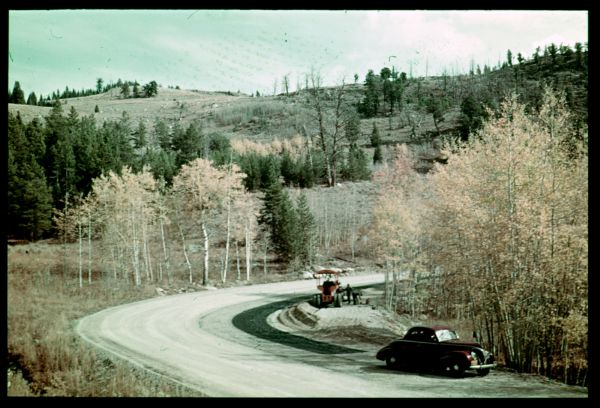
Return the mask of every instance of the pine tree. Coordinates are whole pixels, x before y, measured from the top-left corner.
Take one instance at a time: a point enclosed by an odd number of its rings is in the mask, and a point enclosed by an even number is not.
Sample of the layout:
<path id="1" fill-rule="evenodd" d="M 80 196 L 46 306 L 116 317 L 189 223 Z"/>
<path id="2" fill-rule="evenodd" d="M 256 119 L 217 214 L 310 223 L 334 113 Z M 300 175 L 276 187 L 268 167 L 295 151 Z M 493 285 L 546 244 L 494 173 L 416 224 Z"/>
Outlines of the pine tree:
<path id="1" fill-rule="evenodd" d="M 315 253 L 317 237 L 316 221 L 314 215 L 311 213 L 306 194 L 302 193 L 297 200 L 297 205 L 296 209 L 297 213 L 297 256 L 299 260 L 305 264 L 309 264 L 313 261 Z"/>
<path id="2" fill-rule="evenodd" d="M 352 144 L 349 149 L 345 167 L 343 173 L 344 178 L 351 181 L 366 180 L 370 178 L 370 172 L 368 166 L 368 161 L 367 157 L 362 149 L 355 144 Z"/>
<path id="3" fill-rule="evenodd" d="M 471 93 L 461 102 L 461 113 L 459 117 L 459 127 L 461 139 L 464 141 L 468 139 L 470 134 L 474 134 L 482 125 L 483 121 L 486 117 L 486 113 L 482 103 L 477 100 Z"/>
<path id="4" fill-rule="evenodd" d="M 10 103 L 19 104 L 25 104 L 25 99 L 23 90 L 21 88 L 19 81 L 16 81 L 14 85 L 12 93 L 9 100 Z"/>
<path id="5" fill-rule="evenodd" d="M 298 178 L 298 170 L 295 162 L 288 151 L 284 151 L 281 158 L 281 162 L 280 166 L 281 170 L 281 175 L 283 178 L 285 185 L 290 186 L 297 182 Z"/>
<path id="6" fill-rule="evenodd" d="M 379 96 L 381 92 L 382 85 L 380 77 L 374 74 L 373 70 L 369 70 L 365 80 L 365 95 L 363 99 L 359 104 L 357 109 L 363 116 L 369 118 L 377 115 L 379 111 Z"/>
<path id="7" fill-rule="evenodd" d="M 288 194 L 284 189 L 274 168 L 272 166 L 268 178 L 272 181 L 265 191 L 263 206 L 260 211 L 259 222 L 261 225 L 265 225 L 269 233 L 272 247 L 282 262 L 289 262 L 295 258 L 297 253 L 295 241 L 297 232 L 297 215 Z"/>
<path id="8" fill-rule="evenodd" d="M 373 122 L 373 127 L 370 139 L 371 145 L 372 147 L 376 147 L 381 144 L 381 140 L 377 126 L 375 122 Z"/>
<path id="9" fill-rule="evenodd" d="M 51 227 L 52 197 L 47 185 L 43 169 L 39 164 L 36 158 L 36 152 L 30 149 L 32 142 L 36 143 L 34 139 L 28 140 L 27 133 L 19 115 L 15 117 L 9 111 L 8 118 L 8 151 L 7 192 L 8 206 L 7 229 L 8 234 L 16 237 L 34 240 L 41 238 Z"/>
<path id="10" fill-rule="evenodd" d="M 355 114 L 351 114 L 351 115 L 346 122 L 345 127 L 345 135 L 346 139 L 350 145 L 358 143 L 358 141 L 361 135 L 360 128 L 360 118 Z"/>
<path id="11" fill-rule="evenodd" d="M 176 124 L 173 130 L 173 135 L 172 139 L 173 147 L 177 154 L 176 159 L 176 163 L 177 167 L 181 167 L 184 164 L 186 164 L 197 158 L 203 157 L 203 142 L 204 138 L 202 132 L 201 125 L 196 122 L 192 122 L 184 132 L 183 128 L 177 124 Z"/>
<path id="12" fill-rule="evenodd" d="M 121 94 L 122 94 L 124 98 L 129 98 L 131 93 L 130 87 L 128 82 L 126 82 L 122 84 L 121 89 Z"/>
<path id="13" fill-rule="evenodd" d="M 137 129 L 134 136 L 134 144 L 135 148 L 142 149 L 140 148 L 146 147 L 147 141 L 146 132 L 147 134 L 145 125 L 143 121 L 140 121 Z"/>
<path id="14" fill-rule="evenodd" d="M 31 92 L 28 97 L 27 100 L 27 105 L 37 105 L 38 103 L 37 98 L 34 92 Z"/>
<path id="15" fill-rule="evenodd" d="M 222 166 L 230 162 L 232 153 L 229 139 L 221 133 L 214 132 L 208 136 L 208 144 L 204 138 L 199 139 L 200 154 L 206 157 L 206 153 L 208 152 L 210 158 L 216 166 Z"/>
<path id="16" fill-rule="evenodd" d="M 146 97 L 151 97 L 157 95 L 158 91 L 158 86 L 156 82 L 157 81 L 152 81 L 147 84 L 143 86 L 143 96 Z"/>
<path id="17" fill-rule="evenodd" d="M 72 128 L 73 136 L 73 152 L 75 157 L 76 175 L 76 189 L 84 195 L 91 191 L 92 183 L 94 178 L 99 177 L 103 170 L 104 163 L 99 159 L 100 144 L 94 116 L 90 116 L 81 118 Z"/>
<path id="18" fill-rule="evenodd" d="M 102 78 L 97 78 L 96 87 L 96 93 L 98 94 L 102 93 L 103 89 L 103 82 L 104 82 Z"/>
<path id="19" fill-rule="evenodd" d="M 133 87 L 133 96 L 134 98 L 138 98 L 141 96 L 139 83 L 136 80 Z"/>
<path id="20" fill-rule="evenodd" d="M 374 150 L 373 159 L 373 164 L 383 163 L 383 157 L 381 145 L 377 145 Z"/>
<path id="21" fill-rule="evenodd" d="M 163 120 L 159 118 L 157 118 L 154 124 L 154 128 L 155 140 L 157 140 L 162 150 L 167 151 L 172 150 L 172 140 L 167 126 Z"/>

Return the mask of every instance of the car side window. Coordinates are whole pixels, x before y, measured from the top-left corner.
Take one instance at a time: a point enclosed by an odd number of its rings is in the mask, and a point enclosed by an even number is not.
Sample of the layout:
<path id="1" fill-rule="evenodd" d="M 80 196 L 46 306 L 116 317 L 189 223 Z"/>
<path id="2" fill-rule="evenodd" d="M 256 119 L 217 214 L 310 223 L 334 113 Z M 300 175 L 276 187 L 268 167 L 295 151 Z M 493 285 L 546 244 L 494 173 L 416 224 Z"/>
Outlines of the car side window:
<path id="1" fill-rule="evenodd" d="M 407 340 L 425 342 L 437 342 L 437 338 L 434 332 L 427 330 L 422 329 L 418 329 L 412 331 L 407 334 L 406 338 Z"/>

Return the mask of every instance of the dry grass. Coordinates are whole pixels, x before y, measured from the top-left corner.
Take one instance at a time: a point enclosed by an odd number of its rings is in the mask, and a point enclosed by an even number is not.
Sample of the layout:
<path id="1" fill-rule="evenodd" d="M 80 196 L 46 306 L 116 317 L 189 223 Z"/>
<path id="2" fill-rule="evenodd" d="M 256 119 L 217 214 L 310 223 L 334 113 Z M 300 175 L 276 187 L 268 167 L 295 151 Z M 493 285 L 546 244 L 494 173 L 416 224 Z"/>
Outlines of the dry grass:
<path id="1" fill-rule="evenodd" d="M 135 291 L 125 285 L 105 280 L 98 280 L 79 289 L 77 277 L 73 272 L 76 258 L 67 259 L 67 274 L 63 277 L 63 258 L 56 245 L 31 244 L 24 246 L 8 248 L 8 355 L 9 371 L 8 396 L 126 396 L 130 397 L 149 396 L 202 396 L 196 392 L 182 387 L 97 351 L 77 336 L 74 329 L 76 319 L 110 306 L 142 299 L 155 295 L 153 287 L 147 286 Z"/>

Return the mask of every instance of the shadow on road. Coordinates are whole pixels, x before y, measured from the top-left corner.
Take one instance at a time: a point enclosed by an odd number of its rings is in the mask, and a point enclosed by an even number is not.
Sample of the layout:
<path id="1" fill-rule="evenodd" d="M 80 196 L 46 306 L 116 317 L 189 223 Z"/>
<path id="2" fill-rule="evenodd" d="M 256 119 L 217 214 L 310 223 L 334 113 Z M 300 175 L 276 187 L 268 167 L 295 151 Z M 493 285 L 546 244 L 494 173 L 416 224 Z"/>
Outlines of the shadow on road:
<path id="1" fill-rule="evenodd" d="M 364 352 L 361 350 L 340 346 L 313 340 L 300 336 L 278 330 L 267 323 L 267 317 L 274 312 L 291 305 L 307 297 L 304 296 L 272 303 L 247 310 L 235 316 L 232 320 L 233 325 L 237 328 L 247 333 L 257 337 L 288 346 L 316 353 L 325 354 L 336 354 L 355 353 Z"/>
<path id="2" fill-rule="evenodd" d="M 370 365 L 362 367 L 360 371 L 368 373 L 386 373 L 391 375 L 406 376 L 414 376 L 416 375 L 420 377 L 436 379 L 445 379 L 460 380 L 461 378 L 452 377 L 452 376 L 441 373 L 437 373 L 429 371 L 422 371 L 411 369 L 392 368 L 382 364 L 377 365 Z M 467 378 L 478 377 L 477 373 L 465 372 L 462 378 Z"/>

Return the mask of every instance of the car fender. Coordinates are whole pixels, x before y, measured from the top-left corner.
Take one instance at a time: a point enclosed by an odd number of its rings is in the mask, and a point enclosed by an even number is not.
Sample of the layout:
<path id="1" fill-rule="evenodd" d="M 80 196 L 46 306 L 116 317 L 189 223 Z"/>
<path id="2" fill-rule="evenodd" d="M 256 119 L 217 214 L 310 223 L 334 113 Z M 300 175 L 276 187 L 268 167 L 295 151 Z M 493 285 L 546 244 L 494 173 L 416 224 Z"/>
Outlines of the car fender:
<path id="1" fill-rule="evenodd" d="M 376 358 L 380 360 L 384 360 L 391 354 L 392 350 L 392 348 L 390 347 L 385 347 L 383 348 L 377 352 L 376 357 Z"/>
<path id="2" fill-rule="evenodd" d="M 470 352 L 471 351 L 461 350 L 456 350 L 443 354 L 440 358 L 440 363 L 444 363 L 446 360 L 451 359 L 456 359 L 463 362 L 464 366 L 466 367 L 470 366 L 470 362 L 472 358 Z"/>

